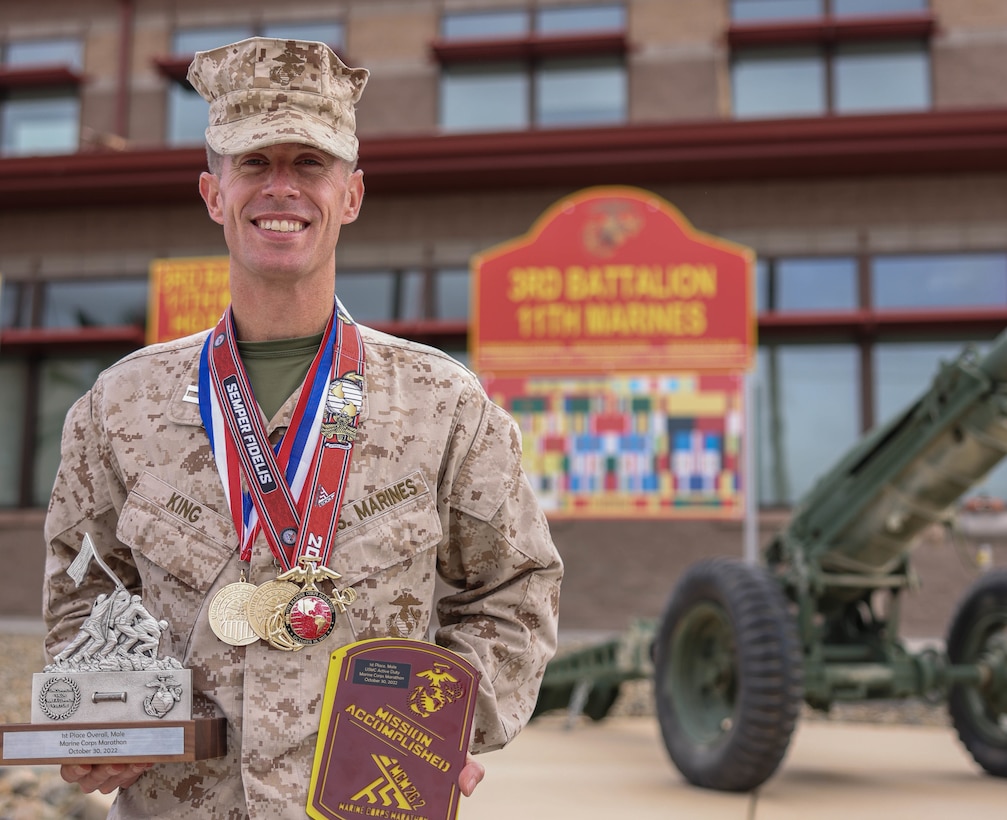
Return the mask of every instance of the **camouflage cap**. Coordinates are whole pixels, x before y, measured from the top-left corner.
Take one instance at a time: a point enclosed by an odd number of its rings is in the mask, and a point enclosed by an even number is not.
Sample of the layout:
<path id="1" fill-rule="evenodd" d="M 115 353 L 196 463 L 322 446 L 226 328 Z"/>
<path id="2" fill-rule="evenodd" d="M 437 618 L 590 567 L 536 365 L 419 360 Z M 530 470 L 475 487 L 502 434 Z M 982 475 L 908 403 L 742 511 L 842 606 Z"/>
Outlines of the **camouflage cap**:
<path id="1" fill-rule="evenodd" d="M 327 45 L 317 42 L 256 37 L 196 54 L 189 68 L 187 79 L 210 105 L 206 142 L 217 153 L 230 155 L 281 143 L 295 142 L 310 145 L 352 162 L 358 157 L 354 105 L 359 99 L 370 73 L 365 69 L 347 67 Z"/>

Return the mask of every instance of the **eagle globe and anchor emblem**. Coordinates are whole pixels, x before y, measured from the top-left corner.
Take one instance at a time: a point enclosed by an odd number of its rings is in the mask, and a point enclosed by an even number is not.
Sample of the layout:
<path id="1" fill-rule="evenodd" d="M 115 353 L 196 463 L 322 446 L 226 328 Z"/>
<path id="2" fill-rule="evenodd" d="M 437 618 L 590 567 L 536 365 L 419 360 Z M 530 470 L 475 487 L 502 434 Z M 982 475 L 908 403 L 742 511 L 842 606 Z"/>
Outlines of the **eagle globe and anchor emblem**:
<path id="1" fill-rule="evenodd" d="M 328 388 L 325 399 L 325 407 L 321 425 L 321 433 L 325 447 L 348 448 L 357 435 L 357 424 L 363 401 L 363 376 L 355 372 L 348 372 L 342 377 L 333 379 Z"/>

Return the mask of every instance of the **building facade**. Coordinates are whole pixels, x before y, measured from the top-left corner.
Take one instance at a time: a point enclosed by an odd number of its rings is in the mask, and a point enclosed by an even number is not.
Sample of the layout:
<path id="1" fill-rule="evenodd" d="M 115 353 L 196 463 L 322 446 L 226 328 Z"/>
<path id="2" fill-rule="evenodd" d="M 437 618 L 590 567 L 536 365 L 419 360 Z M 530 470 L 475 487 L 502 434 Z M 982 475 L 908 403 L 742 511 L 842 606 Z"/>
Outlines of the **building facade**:
<path id="1" fill-rule="evenodd" d="M 472 255 L 526 231 L 543 210 L 573 191 L 599 184 L 637 185 L 668 200 L 699 230 L 749 246 L 757 252 L 758 352 L 755 374 L 756 484 L 764 533 L 774 530 L 818 475 L 864 432 L 890 417 L 925 388 L 941 360 L 955 357 L 966 342 L 984 346 L 1007 325 L 1007 25 L 1007 4 L 967 0 L 310 0 L 281 4 L 250 0 L 38 0 L 4 6 L 0 24 L 0 401 L 0 557 L 41 571 L 41 522 L 58 459 L 59 435 L 66 410 L 102 368 L 144 343 L 151 260 L 225 254 L 221 231 L 207 216 L 197 190 L 206 106 L 183 79 L 192 52 L 255 35 L 325 40 L 349 63 L 372 71 L 357 115 L 367 196 L 360 220 L 343 231 L 338 257 L 338 293 L 359 321 L 467 356 L 468 268 Z M 623 598 L 632 597 L 642 617 L 658 610 L 683 563 L 705 553 L 740 553 L 740 524 L 563 521 L 553 528 L 570 570 L 567 592 L 584 600 L 567 627 L 621 626 L 630 615 Z M 661 568 L 612 591 L 607 545 L 627 544 L 618 565 Z M 9 593 L 0 612 L 32 611 L 34 590 Z M 1007 471 L 996 471 L 977 490 L 1007 498 Z"/>

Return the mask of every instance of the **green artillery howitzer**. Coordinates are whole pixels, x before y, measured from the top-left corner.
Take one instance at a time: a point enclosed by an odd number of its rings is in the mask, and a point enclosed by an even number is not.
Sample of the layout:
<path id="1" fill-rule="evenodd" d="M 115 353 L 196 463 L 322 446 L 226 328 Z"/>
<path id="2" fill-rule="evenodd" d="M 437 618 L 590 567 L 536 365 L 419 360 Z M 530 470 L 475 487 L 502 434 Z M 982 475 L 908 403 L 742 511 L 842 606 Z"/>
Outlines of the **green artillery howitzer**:
<path id="1" fill-rule="evenodd" d="M 899 598 L 915 584 L 908 559 L 919 534 L 934 523 L 947 523 L 952 506 L 1007 454 L 1007 331 L 982 358 L 970 345 L 955 362 L 942 364 L 929 389 L 899 416 L 863 437 L 799 502 L 787 527 L 767 545 L 758 564 L 725 558 L 707 559 L 688 568 L 679 579 L 648 646 L 653 666 L 655 704 L 665 746 L 682 775 L 693 785 L 727 791 L 755 790 L 776 771 L 786 752 L 803 702 L 822 710 L 837 702 L 913 698 L 947 701 L 951 720 L 964 747 L 987 773 L 1007 778 L 1007 570 L 985 572 L 961 598 L 946 633 L 945 650 L 909 651 L 899 639 Z M 584 692 L 591 673 L 578 670 L 583 652 L 555 660 L 546 673 L 538 711 L 556 707 L 560 698 L 574 692 L 597 720 L 612 703 L 620 675 L 601 676 L 602 687 Z M 621 671 L 622 680 L 640 676 L 642 665 Z"/>

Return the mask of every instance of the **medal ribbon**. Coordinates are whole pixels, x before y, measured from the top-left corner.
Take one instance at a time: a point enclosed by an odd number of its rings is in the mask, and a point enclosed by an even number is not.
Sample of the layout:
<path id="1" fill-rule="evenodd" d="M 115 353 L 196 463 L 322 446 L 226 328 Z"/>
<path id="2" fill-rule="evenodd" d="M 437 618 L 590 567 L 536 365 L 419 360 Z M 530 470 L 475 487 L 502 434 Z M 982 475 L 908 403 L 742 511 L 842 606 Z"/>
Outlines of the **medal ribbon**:
<path id="1" fill-rule="evenodd" d="M 364 350 L 358 328 L 337 300 L 321 344 L 308 372 L 288 428 L 275 449 L 270 444 L 265 423 L 238 353 L 232 313 L 229 307 L 205 342 L 199 366 L 199 405 L 239 540 L 241 561 L 250 561 L 252 543 L 261 528 L 272 553 L 286 572 L 305 554 L 325 565 L 331 552 L 349 470 L 358 413 L 347 414 L 343 407 L 326 407 L 332 389 L 342 386 L 351 393 L 345 403 L 359 409 L 362 397 Z"/>

